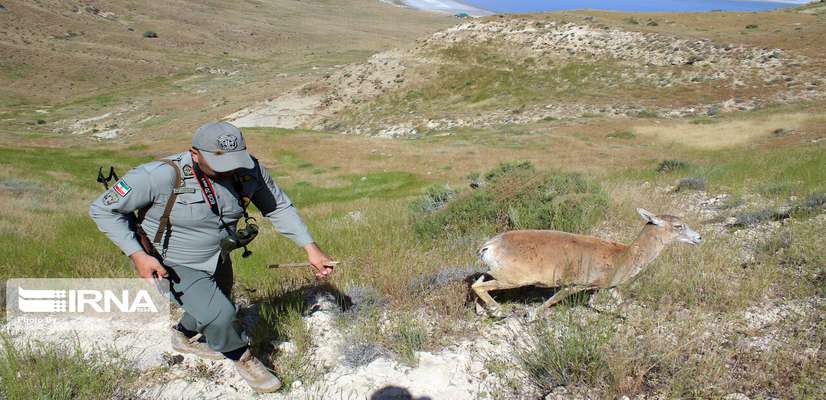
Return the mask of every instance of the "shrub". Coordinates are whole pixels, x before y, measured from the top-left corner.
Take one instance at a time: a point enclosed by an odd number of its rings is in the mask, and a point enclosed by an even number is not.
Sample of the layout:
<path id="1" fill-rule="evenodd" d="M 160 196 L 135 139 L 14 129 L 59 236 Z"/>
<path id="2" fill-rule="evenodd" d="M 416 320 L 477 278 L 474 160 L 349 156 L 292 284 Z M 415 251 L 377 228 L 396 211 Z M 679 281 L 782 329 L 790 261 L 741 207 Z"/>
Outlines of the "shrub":
<path id="1" fill-rule="evenodd" d="M 682 178 L 678 183 L 675 189 L 676 192 L 687 190 L 704 190 L 706 186 L 705 180 L 701 178 Z"/>
<path id="2" fill-rule="evenodd" d="M 780 221 L 789 218 L 789 212 L 777 210 L 770 208 L 753 211 L 743 212 L 734 216 L 736 220 L 729 226 L 736 227 L 745 227 L 762 223 L 768 221 Z"/>
<path id="3" fill-rule="evenodd" d="M 369 312 L 372 308 L 381 307 L 385 304 L 385 297 L 376 288 L 366 285 L 357 285 L 349 287 L 345 292 L 345 295 L 350 299 L 351 305 L 348 311 L 357 314 L 364 312 Z"/>
<path id="4" fill-rule="evenodd" d="M 156 32 L 152 31 L 146 31 L 143 33 L 143 37 L 146 38 L 157 38 L 158 36 Z"/>
<path id="5" fill-rule="evenodd" d="M 410 204 L 411 210 L 415 213 L 431 213 L 444 207 L 446 203 L 456 196 L 456 191 L 452 189 L 447 185 L 433 185 L 426 190 L 426 193 L 418 200 Z"/>
<path id="6" fill-rule="evenodd" d="M 344 348 L 342 352 L 344 356 L 344 363 L 351 367 L 357 367 L 369 364 L 376 359 L 386 354 L 387 352 L 382 345 L 374 342 L 349 342 Z"/>
<path id="7" fill-rule="evenodd" d="M 422 273 L 412 280 L 409 285 L 410 289 L 414 292 L 429 291 L 443 287 L 452 282 L 460 282 L 472 275 L 484 272 L 484 268 L 475 266 L 469 266 L 465 267 L 453 267 L 441 269 L 433 273 L 428 274 Z"/>
<path id="8" fill-rule="evenodd" d="M 656 170 L 659 173 L 669 173 L 675 171 L 682 170 L 687 168 L 691 165 L 686 162 L 681 160 L 672 159 L 670 160 L 665 160 L 660 162 Z"/>
<path id="9" fill-rule="evenodd" d="M 608 205 L 607 195 L 599 185 L 575 174 L 553 174 L 536 170 L 533 165 L 527 162 L 501 164 L 484 175 L 485 185 L 447 202 L 443 208 L 432 212 L 414 212 L 414 230 L 424 237 L 436 237 L 446 234 L 477 238 L 512 229 L 552 229 L 570 232 L 585 232 L 603 217 Z"/>
<path id="10" fill-rule="evenodd" d="M 563 385 L 580 384 L 591 385 L 599 383 L 608 372 L 604 348 L 611 338 L 614 329 L 608 320 L 584 321 L 576 318 L 572 312 L 567 312 L 561 321 L 542 322 L 530 327 L 528 338 L 523 342 L 515 342 L 514 351 L 518 363 L 524 371 L 530 383 L 545 394 L 557 386 Z"/>
<path id="11" fill-rule="evenodd" d="M 392 336 L 392 345 L 402 362 L 412 366 L 417 363 L 416 352 L 423 349 L 428 337 L 427 331 L 413 318 L 401 317 L 395 327 L 395 331 Z"/>

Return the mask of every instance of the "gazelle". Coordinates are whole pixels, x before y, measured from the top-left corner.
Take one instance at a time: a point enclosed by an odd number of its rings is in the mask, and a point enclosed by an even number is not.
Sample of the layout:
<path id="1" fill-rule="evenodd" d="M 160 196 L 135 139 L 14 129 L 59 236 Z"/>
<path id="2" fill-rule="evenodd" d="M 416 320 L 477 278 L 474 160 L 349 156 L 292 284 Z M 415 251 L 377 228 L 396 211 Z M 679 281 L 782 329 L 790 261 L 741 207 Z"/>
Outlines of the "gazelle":
<path id="1" fill-rule="evenodd" d="M 657 257 L 668 244 L 678 241 L 695 245 L 702 242 L 702 236 L 690 228 L 677 217 L 666 215 L 656 215 L 639 207 L 637 211 L 646 223 L 637 238 L 628 246 L 594 237 L 547 230 L 529 230 L 511 231 L 500 234 L 487 241 L 478 252 L 482 261 L 489 269 L 488 273 L 494 280 L 484 281 L 485 276 L 480 277 L 471 287 L 475 293 L 485 304 L 491 315 L 501 317 L 502 313 L 498 303 L 489 295 L 488 291 L 530 286 L 561 288 L 531 314 L 531 318 L 570 295 L 585 290 L 611 288 L 629 282 Z"/>

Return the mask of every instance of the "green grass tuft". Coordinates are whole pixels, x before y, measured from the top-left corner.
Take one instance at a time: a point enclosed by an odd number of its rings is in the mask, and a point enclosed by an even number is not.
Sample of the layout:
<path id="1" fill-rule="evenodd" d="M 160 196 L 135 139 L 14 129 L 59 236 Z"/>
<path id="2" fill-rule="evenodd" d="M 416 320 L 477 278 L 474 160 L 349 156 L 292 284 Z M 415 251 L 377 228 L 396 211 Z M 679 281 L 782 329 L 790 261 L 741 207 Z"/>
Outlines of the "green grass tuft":
<path id="1" fill-rule="evenodd" d="M 438 237 L 446 234 L 479 238 L 503 231 L 515 229 L 552 229 L 570 232 L 585 232 L 603 217 L 608 204 L 607 195 L 599 185 L 574 174 L 554 174 L 537 170 L 528 162 L 515 163 L 505 163 L 486 173 L 484 186 L 449 201 L 442 209 L 429 212 L 423 210 L 413 213 L 414 227 L 417 233 L 425 237 Z"/>
<path id="2" fill-rule="evenodd" d="M 548 393 L 554 388 L 561 385 L 595 385 L 601 382 L 608 373 L 605 347 L 612 337 L 614 328 L 609 319 L 586 321 L 574 316 L 570 311 L 552 321 L 541 321 L 529 328 L 527 340 L 523 343 L 516 343 L 514 352 L 519 364 L 525 372 L 529 382 L 543 393 Z"/>
<path id="3" fill-rule="evenodd" d="M 0 341 L 0 397 L 11 400 L 50 399 L 97 399 L 130 398 L 135 395 L 130 389 L 137 379 L 138 371 L 130 367 L 128 360 L 112 352 L 84 352 L 76 342 L 73 346 L 60 346 L 52 344 L 31 344 L 21 345 L 13 343 L 7 336 L 1 336 Z"/>

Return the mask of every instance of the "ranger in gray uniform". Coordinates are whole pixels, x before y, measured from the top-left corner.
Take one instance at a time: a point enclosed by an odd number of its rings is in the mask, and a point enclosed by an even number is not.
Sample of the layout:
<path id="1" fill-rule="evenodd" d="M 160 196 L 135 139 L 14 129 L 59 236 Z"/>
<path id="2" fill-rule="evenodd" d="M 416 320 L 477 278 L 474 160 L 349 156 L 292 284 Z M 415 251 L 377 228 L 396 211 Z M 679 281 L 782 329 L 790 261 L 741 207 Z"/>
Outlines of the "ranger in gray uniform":
<path id="1" fill-rule="evenodd" d="M 318 277 L 323 278 L 332 272 L 332 260 L 318 247 L 286 194 L 277 186 L 263 166 L 247 153 L 244 139 L 239 129 L 228 123 L 206 123 L 195 132 L 190 151 L 177 154 L 162 160 L 148 163 L 133 169 L 92 203 L 89 213 L 98 226 L 132 261 L 140 277 L 147 279 L 161 279 L 161 283 L 168 283 L 173 298 L 185 311 L 177 326 L 173 328 L 173 349 L 207 358 L 228 358 L 235 361 L 238 373 L 258 392 L 273 392 L 281 386 L 280 381 L 248 351 L 248 341 L 236 322 L 236 309 L 231 297 L 233 277 L 229 251 L 243 240 L 236 227 L 238 221 L 246 215 L 246 206 L 251 202 L 270 220 L 278 231 L 306 250 L 310 264 L 314 266 Z M 138 222 L 133 215 L 138 211 Z"/>

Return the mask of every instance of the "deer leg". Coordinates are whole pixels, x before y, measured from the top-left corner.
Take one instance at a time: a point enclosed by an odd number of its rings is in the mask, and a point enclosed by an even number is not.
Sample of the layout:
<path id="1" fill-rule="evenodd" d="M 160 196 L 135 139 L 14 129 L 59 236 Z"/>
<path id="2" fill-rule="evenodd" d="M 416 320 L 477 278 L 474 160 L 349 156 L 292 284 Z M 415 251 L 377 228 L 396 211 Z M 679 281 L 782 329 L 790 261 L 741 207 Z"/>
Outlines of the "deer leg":
<path id="1" fill-rule="evenodd" d="M 594 305 L 594 300 L 598 292 L 596 292 L 590 297 L 588 307 L 594 311 L 601 314 L 606 314 L 613 317 L 624 320 L 626 318 L 619 314 L 610 311 L 606 311 L 599 308 Z M 608 289 L 608 294 L 611 298 L 611 299 L 617 303 L 614 305 L 609 305 L 609 309 L 612 309 L 616 307 L 621 307 L 622 298 L 620 293 L 617 288 Z"/>
<path id="2" fill-rule="evenodd" d="M 504 316 L 498 303 L 489 295 L 488 291 L 506 289 L 512 288 L 517 286 L 504 284 L 496 280 L 484 281 L 484 276 L 481 276 L 471 287 L 471 288 L 477 296 L 480 299 L 484 302 L 491 316 L 498 318 L 503 318 Z"/>
<path id="3" fill-rule="evenodd" d="M 539 306 L 534 309 L 528 316 L 528 320 L 533 321 L 536 317 L 547 309 L 563 300 L 570 295 L 581 291 L 586 289 L 579 288 L 575 288 L 567 287 L 559 290 L 549 299 Z"/>

